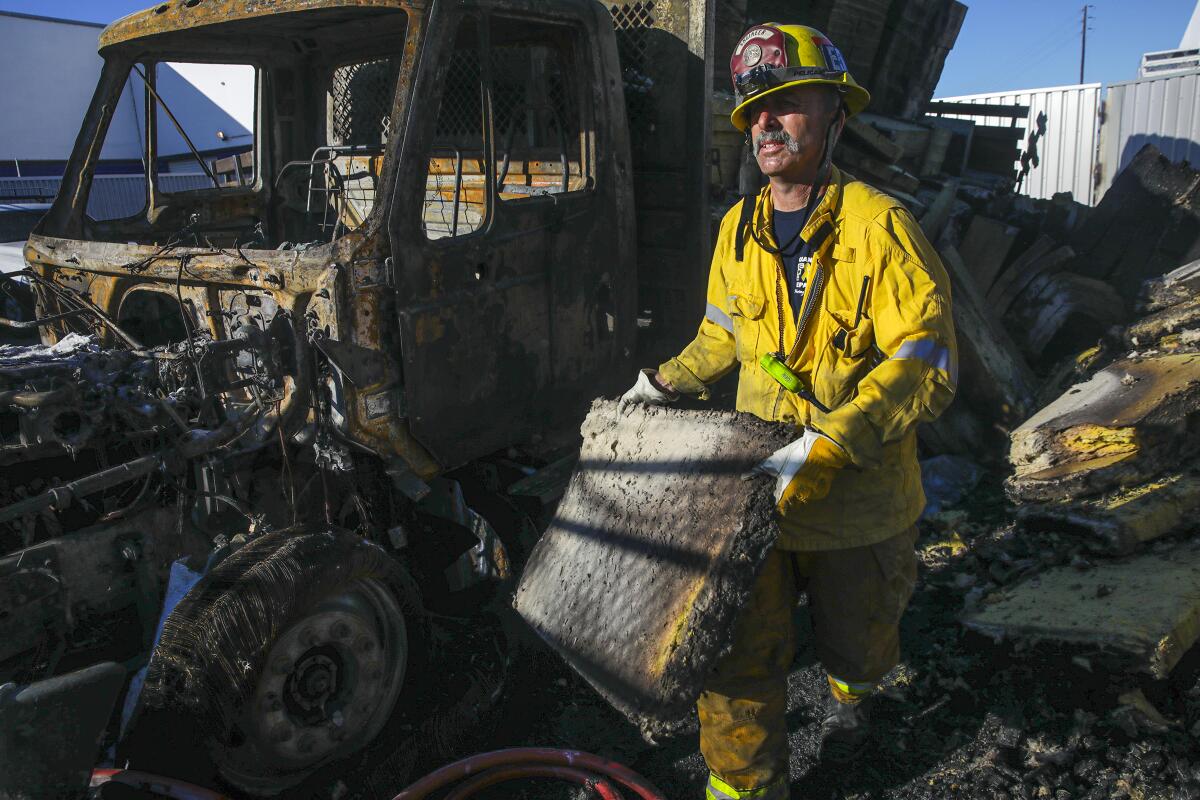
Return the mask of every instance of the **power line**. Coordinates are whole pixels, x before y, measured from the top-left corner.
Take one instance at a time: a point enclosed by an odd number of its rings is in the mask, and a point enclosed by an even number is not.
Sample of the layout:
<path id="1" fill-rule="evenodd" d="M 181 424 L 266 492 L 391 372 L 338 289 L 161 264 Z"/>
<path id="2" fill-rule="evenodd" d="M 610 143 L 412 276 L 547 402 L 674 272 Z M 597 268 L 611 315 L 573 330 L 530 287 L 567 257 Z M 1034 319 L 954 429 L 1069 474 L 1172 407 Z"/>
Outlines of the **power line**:
<path id="1" fill-rule="evenodd" d="M 1011 78 L 1023 78 L 1044 65 L 1049 57 L 1060 54 L 1064 46 L 1074 39 L 1077 33 L 1075 31 L 1063 33 L 1040 51 L 1035 57 L 1027 59 L 1024 64 L 1013 71 Z"/>
<path id="2" fill-rule="evenodd" d="M 1055 22 L 1049 23 L 1042 31 L 1044 35 L 1038 40 L 1029 45 L 1014 57 L 1014 63 L 1020 63 L 1037 53 L 1044 51 L 1047 45 L 1053 44 L 1057 45 L 1063 34 L 1068 32 L 1073 37 L 1078 30 L 1078 19 L 1073 11 L 1069 17 L 1060 18 Z"/>

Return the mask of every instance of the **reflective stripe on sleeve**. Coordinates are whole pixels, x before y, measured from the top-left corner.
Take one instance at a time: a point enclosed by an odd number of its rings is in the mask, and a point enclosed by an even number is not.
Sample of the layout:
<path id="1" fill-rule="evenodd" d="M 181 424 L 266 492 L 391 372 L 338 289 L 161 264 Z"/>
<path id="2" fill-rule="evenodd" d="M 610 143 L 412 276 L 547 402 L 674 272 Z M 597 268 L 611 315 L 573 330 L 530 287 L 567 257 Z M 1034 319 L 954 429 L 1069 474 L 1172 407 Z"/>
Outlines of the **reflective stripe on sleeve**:
<path id="1" fill-rule="evenodd" d="M 708 303 L 706 309 L 706 318 L 710 321 L 724 329 L 732 334 L 734 331 L 732 320 L 724 311 L 714 304 Z"/>
<path id="2" fill-rule="evenodd" d="M 948 373 L 952 383 L 956 384 L 958 377 L 957 364 L 953 362 L 949 348 L 933 339 L 906 340 L 891 358 L 896 359 L 915 359 L 923 361 L 932 367 Z"/>

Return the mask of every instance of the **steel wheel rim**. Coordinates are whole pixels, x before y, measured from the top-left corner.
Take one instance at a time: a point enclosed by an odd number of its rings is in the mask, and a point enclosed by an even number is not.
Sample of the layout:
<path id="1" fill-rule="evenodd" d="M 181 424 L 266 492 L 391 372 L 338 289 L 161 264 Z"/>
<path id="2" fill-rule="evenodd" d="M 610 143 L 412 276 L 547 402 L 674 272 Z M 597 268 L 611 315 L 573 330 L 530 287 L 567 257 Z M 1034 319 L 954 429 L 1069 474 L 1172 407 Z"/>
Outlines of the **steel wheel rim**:
<path id="1" fill-rule="evenodd" d="M 246 742 L 228 749 L 220 771 L 231 783 L 249 791 L 274 792 L 295 784 L 324 764 L 357 751 L 374 739 L 390 718 L 405 680 L 408 656 L 408 631 L 399 601 L 380 580 L 367 578 L 355 581 L 346 590 L 324 600 L 281 633 L 269 649 L 254 692 L 241 718 Z"/>

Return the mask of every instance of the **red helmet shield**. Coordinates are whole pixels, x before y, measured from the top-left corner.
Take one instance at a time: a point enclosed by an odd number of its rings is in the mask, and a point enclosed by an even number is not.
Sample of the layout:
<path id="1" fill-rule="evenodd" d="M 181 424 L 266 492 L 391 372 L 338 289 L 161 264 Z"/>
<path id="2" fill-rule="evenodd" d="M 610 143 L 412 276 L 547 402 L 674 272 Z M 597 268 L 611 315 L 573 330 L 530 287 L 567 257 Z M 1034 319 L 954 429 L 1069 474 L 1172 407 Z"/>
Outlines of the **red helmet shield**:
<path id="1" fill-rule="evenodd" d="M 736 77 L 761 66 L 771 69 L 789 66 L 787 56 L 785 35 L 781 30 L 769 25 L 760 25 L 748 30 L 737 43 L 730 63 L 731 77 L 736 87 Z"/>

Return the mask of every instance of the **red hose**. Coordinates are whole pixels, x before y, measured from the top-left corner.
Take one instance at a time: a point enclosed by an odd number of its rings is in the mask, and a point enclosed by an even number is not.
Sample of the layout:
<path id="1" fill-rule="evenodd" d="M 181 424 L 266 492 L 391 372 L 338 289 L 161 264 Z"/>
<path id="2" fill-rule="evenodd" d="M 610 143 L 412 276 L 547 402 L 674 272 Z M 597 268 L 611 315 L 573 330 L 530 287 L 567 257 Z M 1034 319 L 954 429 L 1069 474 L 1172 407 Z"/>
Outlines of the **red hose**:
<path id="1" fill-rule="evenodd" d="M 514 765 L 493 768 L 461 784 L 445 797 L 445 800 L 464 800 L 493 785 L 518 779 L 537 778 L 556 779 L 582 785 L 599 795 L 602 800 L 623 800 L 621 793 L 606 779 L 585 771 L 558 766 Z"/>
<path id="2" fill-rule="evenodd" d="M 666 800 L 665 796 L 644 778 L 622 765 L 595 755 L 578 751 L 543 748 L 512 748 L 472 756 L 441 768 L 413 784 L 396 796 L 393 800 L 421 800 L 457 781 L 499 767 L 524 766 L 558 766 L 584 770 L 612 780 L 634 793 L 642 800 Z"/>
<path id="3" fill-rule="evenodd" d="M 111 781 L 150 791 L 175 800 L 230 800 L 227 797 L 209 789 L 182 781 L 135 770 L 111 769 L 96 769 L 92 772 L 90 787 L 94 788 Z"/>

